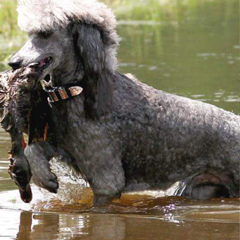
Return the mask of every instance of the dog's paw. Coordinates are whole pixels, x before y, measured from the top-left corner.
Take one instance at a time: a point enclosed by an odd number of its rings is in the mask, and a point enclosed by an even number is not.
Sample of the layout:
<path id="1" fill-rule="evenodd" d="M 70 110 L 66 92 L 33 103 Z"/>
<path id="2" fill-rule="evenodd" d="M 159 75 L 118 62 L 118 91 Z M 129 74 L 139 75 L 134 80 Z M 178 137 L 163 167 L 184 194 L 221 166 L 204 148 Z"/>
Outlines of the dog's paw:
<path id="1" fill-rule="evenodd" d="M 57 191 L 59 187 L 58 181 L 56 175 L 50 172 L 51 171 L 45 172 L 38 172 L 34 171 L 33 176 L 32 178 L 34 183 L 38 186 L 47 190 L 50 192 L 55 193 L 57 193 Z"/>
<path id="2" fill-rule="evenodd" d="M 103 206 L 110 202 L 114 199 L 119 198 L 121 197 L 121 193 L 119 193 L 115 194 L 110 196 L 111 195 L 99 194 L 94 194 L 94 198 L 93 205 L 94 207 L 98 207 Z"/>
<path id="3" fill-rule="evenodd" d="M 105 205 L 113 199 L 109 197 L 110 196 L 104 195 L 95 194 L 94 197 L 93 206 L 96 207 L 103 206 Z"/>

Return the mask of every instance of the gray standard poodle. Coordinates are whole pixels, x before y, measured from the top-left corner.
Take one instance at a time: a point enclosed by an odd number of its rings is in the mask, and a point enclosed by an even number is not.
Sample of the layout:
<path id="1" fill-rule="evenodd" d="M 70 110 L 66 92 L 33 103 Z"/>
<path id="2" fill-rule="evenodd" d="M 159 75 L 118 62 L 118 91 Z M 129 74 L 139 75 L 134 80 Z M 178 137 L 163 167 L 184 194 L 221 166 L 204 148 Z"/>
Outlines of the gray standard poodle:
<path id="1" fill-rule="evenodd" d="M 116 21 L 114 15 L 105 5 L 94 0 L 19 0 L 18 12 L 20 29 L 29 33 L 29 39 L 23 47 L 12 57 L 9 64 L 14 70 L 23 66 L 30 68 L 37 80 L 42 81 L 44 89 L 48 92 L 52 125 L 52 131 L 55 140 L 54 149 L 60 149 L 76 161 L 78 169 L 88 181 L 94 193 L 94 205 L 101 205 L 120 196 L 122 192 L 141 190 L 166 189 L 177 181 L 185 182 L 185 188 L 181 190 L 182 195 L 199 199 L 205 199 L 215 197 L 239 197 L 240 131 L 240 117 L 209 104 L 170 94 L 155 89 L 140 82 L 132 76 L 120 74 L 117 70 L 116 50 L 119 40 L 115 30 Z M 51 152 L 51 145 L 46 142 L 36 142 L 27 146 L 25 153 L 30 165 L 33 163 L 35 178 L 43 178 L 40 171 L 43 154 Z M 72 92 L 71 88 L 83 90 Z"/>

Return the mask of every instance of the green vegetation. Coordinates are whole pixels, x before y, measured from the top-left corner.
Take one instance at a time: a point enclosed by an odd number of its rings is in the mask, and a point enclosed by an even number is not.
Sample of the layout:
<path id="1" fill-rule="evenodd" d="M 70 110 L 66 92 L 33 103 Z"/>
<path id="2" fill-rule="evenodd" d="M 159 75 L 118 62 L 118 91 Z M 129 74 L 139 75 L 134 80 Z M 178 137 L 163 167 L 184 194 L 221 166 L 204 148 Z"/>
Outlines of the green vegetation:
<path id="1" fill-rule="evenodd" d="M 104 2 L 114 10 L 119 24 L 117 30 L 122 39 L 118 52 L 119 68 L 120 72 L 131 72 L 141 80 L 148 84 L 169 92 L 176 92 L 182 95 L 208 101 L 226 109 L 239 113 L 239 59 L 239 0 L 99 0 Z M 7 59 L 23 45 L 27 37 L 26 33 L 21 32 L 17 25 L 17 14 L 16 10 L 17 0 L 0 0 L 0 71 L 7 68 Z"/>
<path id="2" fill-rule="evenodd" d="M 0 56 L 0 70 L 4 68 L 9 57 L 14 49 L 18 48 L 26 38 L 26 34 L 20 31 L 17 24 L 17 15 L 16 11 L 17 1 L 13 0 L 1 0 L 0 3 Z"/>
<path id="3" fill-rule="evenodd" d="M 103 0 L 107 5 L 113 9 L 120 24 L 126 24 L 130 25 L 135 24 L 151 25 L 155 25 L 154 34 L 156 37 L 156 42 L 161 46 L 161 34 L 159 31 L 158 25 L 165 24 L 169 24 L 177 28 L 181 24 L 187 21 L 191 21 L 192 24 L 199 24 L 199 19 L 204 22 L 205 25 L 215 24 L 216 21 L 238 21 L 238 0 L 226 0 L 222 1 L 216 0 Z M 20 47 L 26 39 L 26 33 L 21 32 L 17 25 L 17 11 L 16 13 L 17 0 L 0 0 L 0 70 L 4 68 L 8 58 L 11 53 Z M 140 54 L 142 53 L 141 43 L 136 51 Z M 134 34 L 129 34 L 129 37 L 135 38 Z M 203 16 L 207 16 L 207 23 L 204 19 Z M 142 38 L 137 40 L 142 42 Z"/>
<path id="4" fill-rule="evenodd" d="M 117 16 L 118 20 L 126 20 L 153 21 L 178 21 L 185 20 L 186 16 L 191 19 L 195 18 L 198 11 L 198 8 L 205 7 L 209 4 L 213 4 L 217 6 L 216 11 L 225 11 L 225 16 L 227 19 L 230 11 L 231 14 L 231 9 L 235 0 L 229 0 L 222 3 L 218 0 L 101 0 L 104 2 L 110 7 L 112 8 Z M 20 32 L 17 26 L 17 14 L 16 12 L 17 0 L 0 0 L 0 35 L 7 37 L 13 37 L 17 35 L 25 35 Z M 236 10 L 238 11 L 238 7 Z"/>
<path id="5" fill-rule="evenodd" d="M 1 24 L 0 29 L 0 34 L 4 36 L 10 36 L 15 35 L 18 31 L 17 24 L 16 3 L 16 1 L 10 0 L 2 0 L 0 3 L 0 20 Z"/>
<path id="6" fill-rule="evenodd" d="M 207 4 L 214 5 L 218 6 L 216 12 L 220 10 L 225 12 L 225 16 L 228 17 L 231 12 L 234 0 L 221 1 L 217 0 L 103 0 L 107 5 L 113 8 L 116 15 L 118 19 L 123 20 L 130 20 L 153 21 L 180 21 L 186 18 L 186 14 L 189 18 L 194 19 L 199 7 L 206 6 Z M 238 7 L 236 10 L 239 11 Z"/>

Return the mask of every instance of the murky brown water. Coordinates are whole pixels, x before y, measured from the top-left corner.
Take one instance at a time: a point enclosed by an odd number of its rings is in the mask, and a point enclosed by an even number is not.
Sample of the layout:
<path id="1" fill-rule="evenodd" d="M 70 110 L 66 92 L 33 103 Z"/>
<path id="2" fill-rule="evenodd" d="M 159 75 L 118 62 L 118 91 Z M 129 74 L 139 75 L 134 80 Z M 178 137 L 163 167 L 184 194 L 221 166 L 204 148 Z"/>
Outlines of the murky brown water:
<path id="1" fill-rule="evenodd" d="M 61 180 L 61 188 L 57 197 L 42 191 L 34 187 L 34 198 L 31 204 L 22 203 L 19 198 L 18 190 L 7 174 L 8 161 L 6 152 L 10 149 L 9 136 L 0 129 L 0 239 L 42 240 L 57 239 L 141 240 L 159 239 L 168 240 L 209 240 L 213 239 L 236 240 L 240 239 L 240 208 L 239 199 L 215 199 L 207 201 L 195 201 L 178 197 L 162 197 L 164 192 L 147 192 L 122 196 L 121 200 L 114 202 L 103 208 L 91 208 L 92 194 L 88 188 L 81 188 L 67 176 Z M 211 103 L 230 111 L 240 114 L 239 77 L 240 48 L 239 43 L 239 4 L 238 0 L 188 1 L 193 3 L 185 6 L 176 5 L 175 10 L 178 15 L 158 22 L 146 21 L 120 21 L 118 31 L 122 39 L 119 55 L 121 72 L 132 72 L 141 80 L 157 88 Z M 4 51 L 0 57 L 0 62 L 5 58 Z M 16 46 L 12 46 L 8 51 L 16 50 Z M 5 41 L 0 34 L 0 43 Z M 67 169 L 63 167 L 62 176 Z M 0 63 L 0 69 L 5 68 Z"/>

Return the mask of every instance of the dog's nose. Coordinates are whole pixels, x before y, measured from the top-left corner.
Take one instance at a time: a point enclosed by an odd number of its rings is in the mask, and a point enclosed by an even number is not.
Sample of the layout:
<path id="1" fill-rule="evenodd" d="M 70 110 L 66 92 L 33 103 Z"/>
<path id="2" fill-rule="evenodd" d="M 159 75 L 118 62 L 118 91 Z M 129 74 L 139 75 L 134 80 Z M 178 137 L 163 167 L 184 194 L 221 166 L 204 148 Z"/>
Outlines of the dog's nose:
<path id="1" fill-rule="evenodd" d="M 22 65 L 22 61 L 20 60 L 13 60 L 15 59 L 11 60 L 8 62 L 8 64 L 11 68 L 12 67 L 13 70 L 19 69 Z"/>

